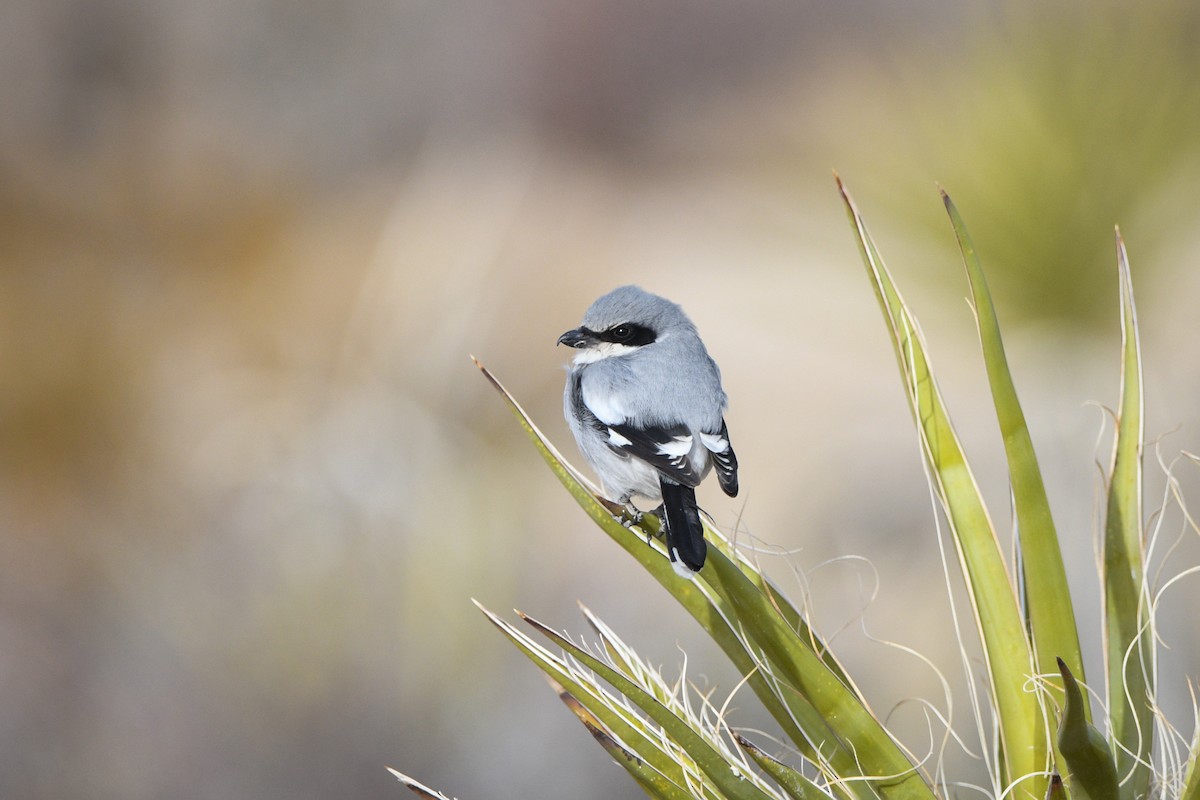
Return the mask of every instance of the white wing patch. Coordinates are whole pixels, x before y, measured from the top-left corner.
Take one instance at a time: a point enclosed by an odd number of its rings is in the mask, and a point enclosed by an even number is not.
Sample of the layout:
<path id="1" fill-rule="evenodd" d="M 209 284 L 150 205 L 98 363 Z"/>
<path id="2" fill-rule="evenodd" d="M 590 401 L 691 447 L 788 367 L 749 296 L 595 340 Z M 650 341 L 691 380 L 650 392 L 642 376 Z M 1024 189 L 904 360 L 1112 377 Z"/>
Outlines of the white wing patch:
<path id="1" fill-rule="evenodd" d="M 711 452 L 716 453 L 721 453 L 729 448 L 729 443 L 727 439 L 717 434 L 711 434 L 700 432 L 701 441 L 705 448 Z"/>
<path id="2" fill-rule="evenodd" d="M 693 439 L 691 435 L 673 437 L 670 441 L 659 443 L 657 448 L 658 454 L 674 457 L 686 456 L 691 451 Z"/>
<path id="3" fill-rule="evenodd" d="M 622 435 L 614 429 L 610 428 L 608 430 L 608 443 L 613 446 L 618 447 L 628 446 L 632 444 L 631 440 Z"/>

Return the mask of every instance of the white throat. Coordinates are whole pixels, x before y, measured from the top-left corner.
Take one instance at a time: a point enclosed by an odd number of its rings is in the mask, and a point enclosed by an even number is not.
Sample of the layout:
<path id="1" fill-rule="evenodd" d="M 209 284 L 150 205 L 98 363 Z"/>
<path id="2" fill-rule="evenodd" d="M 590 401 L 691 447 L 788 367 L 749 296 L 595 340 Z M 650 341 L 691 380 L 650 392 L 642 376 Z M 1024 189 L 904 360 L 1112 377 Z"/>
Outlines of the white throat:
<path id="1" fill-rule="evenodd" d="M 572 361 L 575 366 L 593 363 L 608 358 L 624 355 L 636 351 L 637 347 L 617 343 L 605 342 L 600 342 L 587 348 L 578 350 Z"/>

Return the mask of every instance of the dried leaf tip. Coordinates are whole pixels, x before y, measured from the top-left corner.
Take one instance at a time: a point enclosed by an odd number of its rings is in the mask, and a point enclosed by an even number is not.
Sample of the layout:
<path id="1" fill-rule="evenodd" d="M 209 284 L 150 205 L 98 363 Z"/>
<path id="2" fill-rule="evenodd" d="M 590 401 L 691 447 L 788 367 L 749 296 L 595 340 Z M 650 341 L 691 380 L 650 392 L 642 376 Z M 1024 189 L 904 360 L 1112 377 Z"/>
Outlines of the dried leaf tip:
<path id="1" fill-rule="evenodd" d="M 450 800 L 445 795 L 429 788 L 408 776 L 390 767 L 387 767 L 388 771 L 410 790 L 419 796 L 431 800 Z"/>

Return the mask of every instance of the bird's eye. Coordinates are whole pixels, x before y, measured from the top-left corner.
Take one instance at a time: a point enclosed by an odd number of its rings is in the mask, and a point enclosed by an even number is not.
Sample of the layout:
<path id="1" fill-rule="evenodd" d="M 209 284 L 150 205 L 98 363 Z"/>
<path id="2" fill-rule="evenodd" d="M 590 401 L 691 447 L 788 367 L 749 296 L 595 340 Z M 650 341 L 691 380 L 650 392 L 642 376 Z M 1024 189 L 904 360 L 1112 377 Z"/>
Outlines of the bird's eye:
<path id="1" fill-rule="evenodd" d="M 626 324 L 620 325 L 611 330 L 613 341 L 618 342 L 628 342 L 634 335 L 634 326 Z"/>

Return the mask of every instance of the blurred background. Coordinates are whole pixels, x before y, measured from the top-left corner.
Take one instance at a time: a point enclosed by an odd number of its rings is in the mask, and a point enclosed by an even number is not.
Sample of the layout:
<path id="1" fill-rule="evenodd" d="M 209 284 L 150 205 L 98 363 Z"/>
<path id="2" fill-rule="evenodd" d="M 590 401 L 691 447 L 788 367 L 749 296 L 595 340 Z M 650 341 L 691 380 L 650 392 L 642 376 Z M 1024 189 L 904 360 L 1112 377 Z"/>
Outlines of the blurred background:
<path id="1" fill-rule="evenodd" d="M 964 687 L 941 572 L 936 523 L 889 344 L 830 173 L 842 174 L 924 326 L 948 401 L 1002 534 L 1009 530 L 1007 483 L 956 248 L 936 190 L 944 185 L 966 218 L 995 289 L 1011 361 L 1048 480 L 1092 666 L 1101 646 L 1094 552 L 1109 408 L 1117 403 L 1119 338 L 1113 224 L 1128 240 L 1144 335 L 1149 435 L 1167 462 L 1200 447 L 1200 348 L 1195 309 L 1200 282 L 1200 9 L 1192 2 L 752 0 L 748 2 L 480 0 L 213 0 L 8 0 L 0 10 L 0 782 L 3 798 L 406 797 L 385 764 L 460 798 L 634 798 L 642 795 L 556 700 L 538 673 L 485 622 L 470 597 L 503 614 L 515 605 L 555 627 L 582 633 L 581 600 L 673 678 L 688 654 L 688 677 L 722 701 L 738 682 L 688 619 L 574 507 L 467 357 L 473 352 L 506 383 L 565 453 L 576 454 L 560 412 L 565 351 L 553 344 L 599 293 L 632 281 L 683 304 L 723 369 L 744 494 L 732 501 L 706 486 L 700 500 L 722 526 L 767 549 L 763 561 L 810 610 L 873 702 L 922 754 L 932 745 L 918 697 L 945 704 L 932 671 L 877 639 L 919 649 Z M 1162 679 L 1167 716 L 1191 735 L 1185 676 L 1197 677 L 1196 581 L 1177 584 L 1162 599 Z M 1148 449 L 1147 514 L 1159 527 L 1158 584 L 1200 558 L 1176 507 L 1150 517 L 1164 503 L 1165 473 Z M 747 692 L 731 701 L 732 723 L 771 730 Z M 1195 465 L 1175 468 L 1184 493 L 1200 504 Z M 979 768 L 953 749 L 951 775 L 978 781 Z M 973 731 L 961 693 L 954 723 Z"/>

